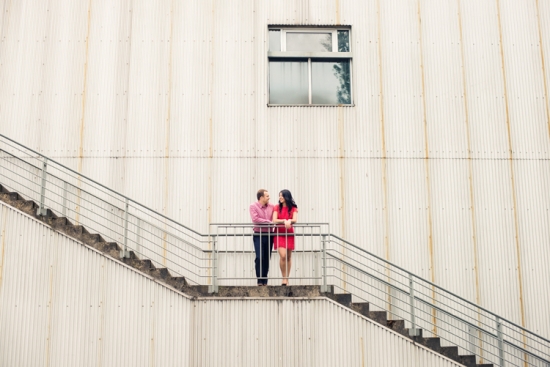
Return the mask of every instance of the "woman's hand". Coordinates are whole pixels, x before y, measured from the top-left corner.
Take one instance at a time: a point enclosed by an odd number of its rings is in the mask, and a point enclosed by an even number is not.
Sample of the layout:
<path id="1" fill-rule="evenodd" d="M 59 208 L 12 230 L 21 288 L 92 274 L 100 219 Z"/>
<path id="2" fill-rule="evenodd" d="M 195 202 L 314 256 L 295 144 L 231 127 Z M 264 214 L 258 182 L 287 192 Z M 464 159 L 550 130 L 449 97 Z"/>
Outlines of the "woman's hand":
<path id="1" fill-rule="evenodd" d="M 285 220 L 284 222 L 286 230 L 287 229 L 288 229 L 292 228 L 292 224 L 291 220 Z"/>

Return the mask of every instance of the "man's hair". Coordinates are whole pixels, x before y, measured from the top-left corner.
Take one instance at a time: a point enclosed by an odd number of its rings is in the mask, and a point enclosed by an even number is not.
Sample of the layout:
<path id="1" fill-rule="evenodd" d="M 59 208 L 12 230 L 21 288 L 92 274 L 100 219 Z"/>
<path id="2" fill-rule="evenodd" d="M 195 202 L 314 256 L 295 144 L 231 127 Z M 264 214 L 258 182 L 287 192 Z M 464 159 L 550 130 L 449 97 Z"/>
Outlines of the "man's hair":
<path id="1" fill-rule="evenodd" d="M 261 200 L 259 199 L 264 196 L 265 192 L 267 192 L 267 190 L 265 189 L 260 189 L 259 191 L 258 189 L 257 196 L 257 200 Z"/>

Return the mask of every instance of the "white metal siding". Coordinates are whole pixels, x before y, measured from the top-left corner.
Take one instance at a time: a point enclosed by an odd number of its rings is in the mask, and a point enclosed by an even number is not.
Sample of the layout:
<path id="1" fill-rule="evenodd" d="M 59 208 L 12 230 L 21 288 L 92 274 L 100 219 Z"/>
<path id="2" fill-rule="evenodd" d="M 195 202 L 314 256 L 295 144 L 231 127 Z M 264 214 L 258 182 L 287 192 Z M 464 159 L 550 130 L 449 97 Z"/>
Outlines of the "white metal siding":
<path id="1" fill-rule="evenodd" d="M 301 222 L 330 222 L 332 231 L 361 246 L 543 335 L 549 337 L 550 316 L 543 295 L 550 292 L 549 262 L 550 186 L 550 2 L 539 0 L 401 0 L 169 1 L 124 1 L 116 4 L 107 0 L 41 2 L 27 0 L 0 2 L 0 131 L 195 229 L 206 233 L 208 222 L 248 222 L 248 206 L 258 188 L 268 188 L 275 197 L 280 189 L 289 188 L 298 202 Z M 267 24 L 347 24 L 352 26 L 354 107 L 326 108 L 267 107 Z"/>
<path id="2" fill-rule="evenodd" d="M 244 299 L 192 300 L 113 260 L 57 232 L 28 216 L 0 202 L 0 239 L 2 259 L 0 267 L 0 366 L 118 366 L 122 365 L 141 366 L 300 366 L 459 366 L 454 362 L 414 344 L 409 340 L 326 299 Z"/>

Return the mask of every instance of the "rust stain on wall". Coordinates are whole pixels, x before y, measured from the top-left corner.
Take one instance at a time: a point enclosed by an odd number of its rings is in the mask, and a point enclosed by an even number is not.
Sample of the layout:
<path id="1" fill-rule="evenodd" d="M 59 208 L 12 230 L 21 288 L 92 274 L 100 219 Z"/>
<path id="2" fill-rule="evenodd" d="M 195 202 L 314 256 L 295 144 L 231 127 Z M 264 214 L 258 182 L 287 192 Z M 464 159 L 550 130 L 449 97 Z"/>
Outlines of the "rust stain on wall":
<path id="1" fill-rule="evenodd" d="M 340 2 L 339 0 L 335 0 L 336 19 L 336 25 L 340 25 L 341 24 L 340 7 Z"/>
<path id="2" fill-rule="evenodd" d="M 383 85 L 382 53 L 381 46 L 381 25 L 380 0 L 376 2 L 377 7 L 378 53 L 379 85 L 379 101 L 380 117 L 382 161 L 381 160 L 383 187 L 383 202 L 384 230 L 384 248 L 386 260 L 390 261 L 391 256 L 389 242 L 389 222 L 387 178 L 387 154 L 385 134 L 384 92 Z M 391 287 L 388 285 L 388 303 L 389 311 L 392 312 L 392 306 Z M 391 279 L 390 269 L 386 267 L 386 274 L 388 283 L 390 283 Z"/>
<path id="3" fill-rule="evenodd" d="M 85 124 L 86 102 L 87 81 L 88 77 L 87 76 L 89 53 L 89 43 L 91 23 L 91 0 L 89 0 L 87 16 L 87 31 L 85 43 L 85 58 L 83 82 L 82 101 L 82 113 L 80 125 L 79 142 L 79 146 L 77 168 L 77 172 L 82 173 L 83 157 L 83 150 L 84 138 Z M 81 192 L 80 193 L 81 183 L 80 175 L 78 178 L 78 194 L 76 199 L 75 218 L 75 222 L 79 223 Z"/>
<path id="4" fill-rule="evenodd" d="M 470 207 L 471 215 L 472 235 L 474 262 L 475 289 L 476 295 L 476 304 L 481 305 L 481 299 L 479 277 L 479 262 L 478 255 L 477 232 L 475 210 L 475 197 L 473 181 L 473 168 L 471 142 L 468 99 L 465 66 L 462 18 L 461 7 L 461 0 L 457 0 L 458 21 L 460 41 L 461 51 L 461 61 L 462 81 L 465 116 L 466 131 L 469 174 L 468 178 L 469 180 Z M 483 343 L 480 330 L 477 337 L 480 344 L 479 347 L 481 348 Z M 479 327 L 481 325 L 481 316 L 479 312 L 477 315 Z M 480 364 L 483 362 L 483 349 L 480 348 L 481 358 Z"/>
<path id="5" fill-rule="evenodd" d="M 506 118 L 506 124 L 508 139 L 508 147 L 510 167 L 512 191 L 513 209 L 515 236 L 515 242 L 517 262 L 517 266 L 519 289 L 519 293 L 521 326 L 525 328 L 525 313 L 524 306 L 522 270 L 521 263 L 521 252 L 519 238 L 519 227 L 517 213 L 517 201 L 513 152 L 513 148 L 509 112 L 509 105 L 507 89 L 507 82 L 503 43 L 501 18 L 500 11 L 500 0 L 496 0 L 497 14 L 498 19 L 499 35 L 500 53 L 502 62 L 501 64 L 503 79 L 503 83 Z M 523 340 L 525 346 L 526 342 L 525 334 L 523 334 Z"/>
<path id="6" fill-rule="evenodd" d="M 544 96 L 545 106 L 547 121 L 548 133 L 550 138 L 550 110 L 548 98 L 548 90 L 546 78 L 546 74 L 545 57 L 544 53 L 542 33 L 540 19 L 540 13 L 539 0 L 536 0 L 536 7 L 537 19 L 539 38 L 539 44 L 541 59 L 544 89 Z"/>
<path id="7" fill-rule="evenodd" d="M 422 27 L 421 12 L 421 7 L 420 0 L 417 0 L 417 12 L 419 28 L 420 65 L 421 73 L 422 97 L 423 125 L 424 129 L 425 149 L 425 161 L 427 193 L 427 201 L 428 241 L 429 260 L 430 272 L 430 281 L 435 284 L 435 267 L 434 256 L 432 215 L 431 192 L 430 173 L 429 150 L 426 101 L 425 90 L 425 77 L 423 51 Z M 437 321 L 435 309 L 432 309 L 432 321 L 433 327 L 432 332 L 437 336 Z M 432 285 L 432 298 L 435 305 L 436 302 L 436 295 L 434 287 Z"/>

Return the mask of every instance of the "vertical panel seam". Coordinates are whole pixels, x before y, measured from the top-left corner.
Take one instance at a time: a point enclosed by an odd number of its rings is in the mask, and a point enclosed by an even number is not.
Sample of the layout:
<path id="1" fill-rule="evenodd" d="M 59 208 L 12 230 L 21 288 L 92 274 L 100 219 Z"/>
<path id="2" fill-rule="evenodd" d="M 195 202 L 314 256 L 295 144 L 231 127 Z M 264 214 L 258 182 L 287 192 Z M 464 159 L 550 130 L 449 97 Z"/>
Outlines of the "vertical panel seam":
<path id="1" fill-rule="evenodd" d="M 544 51 L 543 42 L 542 31 L 540 21 L 540 13 L 539 0 L 536 0 L 536 8 L 538 29 L 539 39 L 539 45 L 541 57 L 542 72 L 544 91 L 544 101 L 547 121 L 547 125 L 549 137 L 550 137 L 550 112 L 548 98 L 548 91 L 546 77 L 546 71 Z"/>
<path id="2" fill-rule="evenodd" d="M 380 0 L 377 0 L 378 40 L 378 55 L 379 77 L 379 91 L 380 95 L 379 98 L 380 120 L 381 133 L 382 155 L 382 169 L 383 191 L 384 195 L 383 200 L 384 232 L 384 238 L 385 256 L 387 261 L 390 261 L 389 232 L 389 219 L 387 191 L 387 152 L 385 134 L 385 124 L 384 101 L 382 57 L 381 42 L 382 44 L 381 35 L 381 27 Z M 390 292 L 388 292 L 388 297 L 389 309 L 391 312 L 391 299 Z M 390 270 L 388 267 L 386 270 L 388 281 L 390 280 Z"/>
<path id="3" fill-rule="evenodd" d="M 479 261 L 478 256 L 477 233 L 475 210 L 475 196 L 473 182 L 473 168 L 471 142 L 469 111 L 465 65 L 465 57 L 462 20 L 461 7 L 461 0 L 457 0 L 457 9 L 459 28 L 461 59 L 462 79 L 464 98 L 465 121 L 466 127 L 468 161 L 469 173 L 469 185 L 470 201 L 473 245 L 474 265 L 475 286 L 476 298 L 476 302 L 479 306 L 481 303 L 481 299 L 479 281 Z M 477 313 L 478 323 L 481 324 L 481 316 L 479 312 Z M 479 336 L 479 340 L 481 343 L 481 333 Z M 482 359 L 484 354 L 480 355 Z M 483 353 L 483 349 L 479 350 Z M 482 363 L 483 359 L 479 361 Z"/>

